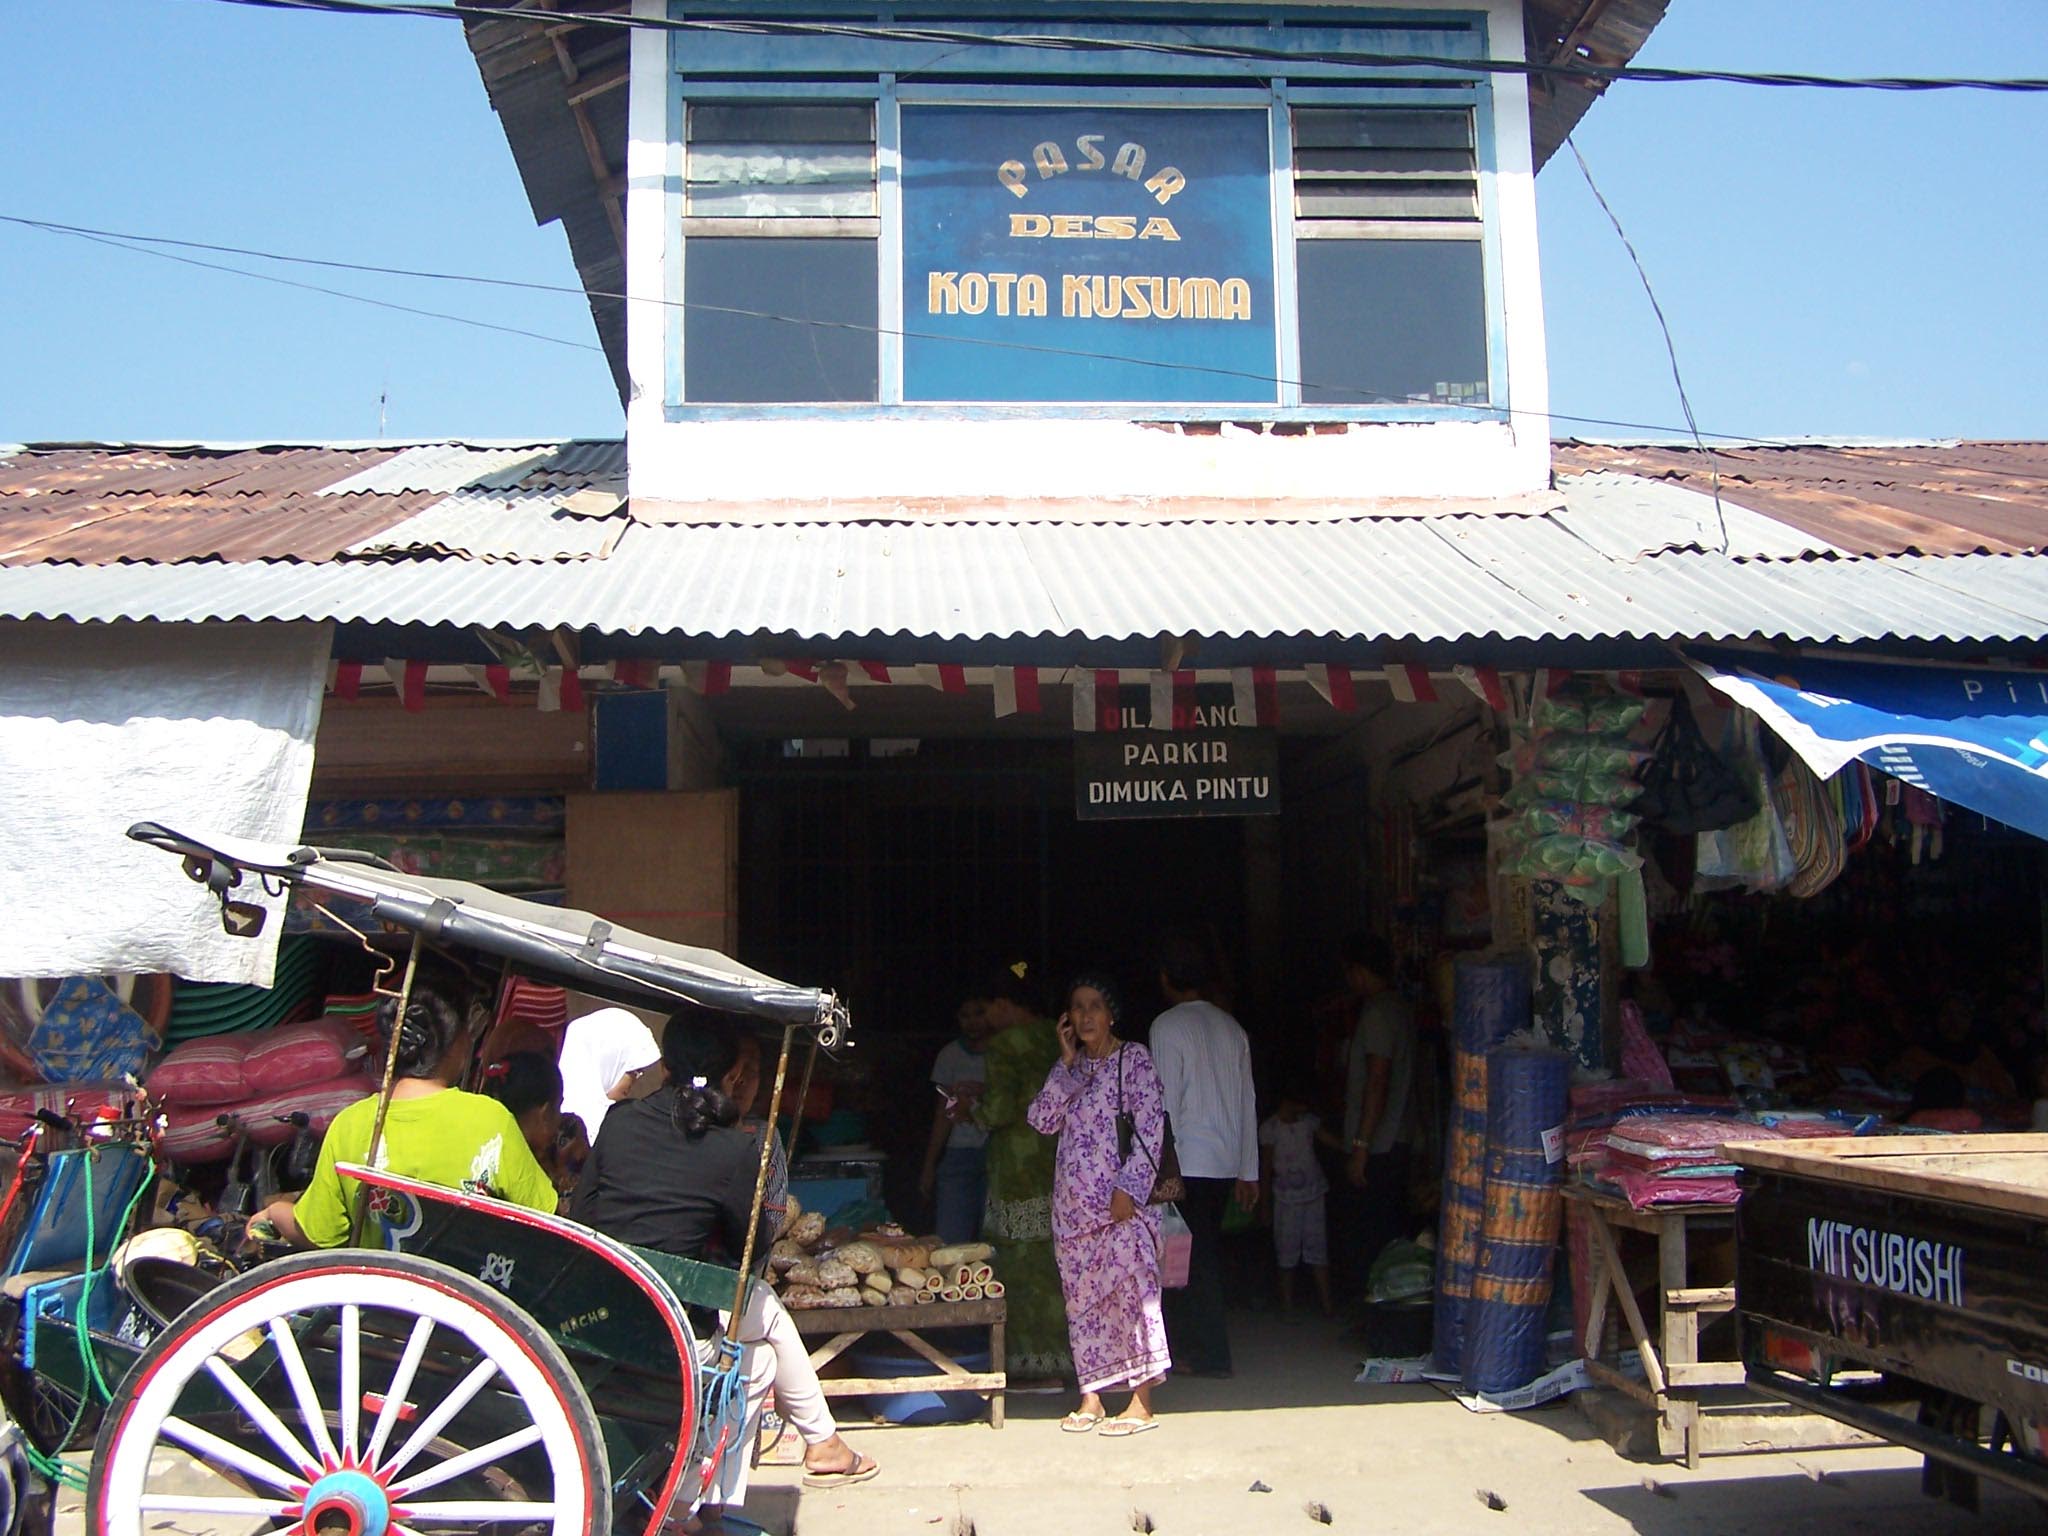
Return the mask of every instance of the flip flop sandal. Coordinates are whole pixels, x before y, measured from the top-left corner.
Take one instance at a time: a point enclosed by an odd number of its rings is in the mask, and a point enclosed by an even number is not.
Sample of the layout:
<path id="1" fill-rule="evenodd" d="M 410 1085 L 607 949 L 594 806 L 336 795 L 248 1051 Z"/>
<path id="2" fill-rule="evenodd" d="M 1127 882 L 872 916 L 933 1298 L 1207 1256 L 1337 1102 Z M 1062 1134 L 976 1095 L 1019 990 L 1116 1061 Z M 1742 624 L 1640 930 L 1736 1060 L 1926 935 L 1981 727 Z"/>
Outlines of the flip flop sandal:
<path id="1" fill-rule="evenodd" d="M 1102 1421 L 1101 1415 L 1077 1411 L 1065 1416 L 1060 1423 L 1061 1432 L 1073 1434 L 1084 1434 L 1093 1432 Z"/>
<path id="2" fill-rule="evenodd" d="M 1158 1421 L 1154 1419 L 1132 1419 L 1119 1417 L 1110 1419 L 1102 1427 L 1100 1432 L 1103 1438 L 1126 1438 L 1150 1431 L 1158 1427 Z"/>
<path id="3" fill-rule="evenodd" d="M 802 1478 L 803 1486 L 816 1489 L 837 1488 L 864 1482 L 877 1476 L 881 1470 L 879 1464 L 863 1453 L 857 1453 L 855 1464 L 850 1468 L 829 1472 L 806 1472 Z"/>

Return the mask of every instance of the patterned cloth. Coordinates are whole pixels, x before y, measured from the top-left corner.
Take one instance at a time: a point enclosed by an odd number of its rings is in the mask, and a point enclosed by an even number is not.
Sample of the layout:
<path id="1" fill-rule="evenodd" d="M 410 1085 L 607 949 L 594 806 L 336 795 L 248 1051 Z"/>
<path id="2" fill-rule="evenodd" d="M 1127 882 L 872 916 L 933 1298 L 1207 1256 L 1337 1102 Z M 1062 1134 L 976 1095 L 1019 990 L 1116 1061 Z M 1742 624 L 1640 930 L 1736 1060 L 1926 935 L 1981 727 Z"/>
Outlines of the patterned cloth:
<path id="1" fill-rule="evenodd" d="M 147 1023 L 127 1006 L 105 981 L 96 977 L 67 977 L 59 983 L 28 1040 L 28 1052 L 43 1081 L 51 1083 L 118 1082 L 130 1075 L 140 1078 L 151 1043 Z"/>
<path id="2" fill-rule="evenodd" d="M 1051 1203 L 1055 1143 L 1027 1123 L 1027 1110 L 1059 1055 L 1056 1033 L 1051 1021 L 1036 1019 L 994 1035 L 983 1048 L 988 1078 L 974 1120 L 987 1131 L 988 1210 L 983 1235 L 998 1248 L 997 1266 L 1006 1288 L 1006 1369 L 1020 1379 L 1063 1375 L 1072 1369 L 1062 1292 L 1052 1246 Z"/>
<path id="3" fill-rule="evenodd" d="M 1029 1123 L 1043 1133 L 1058 1136 L 1053 1195 L 1054 1245 L 1066 1303 L 1069 1337 L 1081 1390 L 1085 1393 L 1137 1387 L 1159 1379 L 1172 1366 L 1161 1308 L 1158 1211 L 1147 1205 L 1165 1122 L 1163 1092 L 1149 1053 L 1137 1044 L 1121 1044 L 1105 1058 L 1055 1064 L 1028 1113 Z M 1116 1123 L 1119 1106 L 1134 1120 L 1136 1137 L 1128 1158 L 1120 1159 Z M 1111 1196 L 1119 1189 L 1137 1203 L 1137 1215 L 1120 1222 L 1111 1215 Z"/>

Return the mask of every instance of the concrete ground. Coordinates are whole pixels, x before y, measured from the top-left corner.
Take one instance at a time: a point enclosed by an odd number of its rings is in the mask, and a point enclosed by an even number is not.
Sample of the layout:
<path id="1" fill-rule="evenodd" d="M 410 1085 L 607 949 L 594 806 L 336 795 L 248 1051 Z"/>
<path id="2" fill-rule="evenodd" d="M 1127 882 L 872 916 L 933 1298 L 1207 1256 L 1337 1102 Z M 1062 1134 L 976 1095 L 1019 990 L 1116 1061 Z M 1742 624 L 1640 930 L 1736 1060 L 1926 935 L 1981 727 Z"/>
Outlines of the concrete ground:
<path id="1" fill-rule="evenodd" d="M 837 1491 L 803 1490 L 795 1467 L 760 1467 L 746 1513 L 777 1536 L 1117 1536 L 1134 1531 L 1170 1536 L 1243 1536 L 1247 1531 L 1309 1533 L 1322 1525 L 1309 1506 L 1326 1510 L 1329 1529 L 1390 1536 L 1606 1536 L 1860 1536 L 1997 1536 L 2048 1531 L 2048 1511 L 2028 1498 L 1986 1485 L 1980 1516 L 1920 1496 L 1918 1458 L 1892 1448 L 1807 1451 L 1711 1458 L 1695 1473 L 1676 1463 L 1630 1461 L 1616 1454 L 1569 1401 L 1520 1415 L 1474 1415 L 1434 1388 L 1355 1386 L 1357 1352 L 1330 1323 L 1284 1326 L 1269 1316 L 1237 1316 L 1232 1323 L 1238 1373 L 1233 1380 L 1171 1382 L 1158 1393 L 1159 1430 L 1121 1442 L 1059 1432 L 1067 1397 L 1012 1395 L 1004 1431 L 979 1423 L 919 1429 L 844 1423 L 849 1439 L 884 1466 L 876 1481 Z M 189 1516 L 153 1524 L 153 1536 L 241 1536 Z M 80 1500 L 62 1497 L 55 1536 L 82 1536 Z M 209 1479 L 192 1466 L 194 1492 Z"/>
<path id="2" fill-rule="evenodd" d="M 793 1468 L 759 1468 L 748 1514 L 782 1536 L 866 1536 L 934 1531 L 944 1536 L 1116 1536 L 1132 1530 L 1170 1536 L 1226 1536 L 1317 1528 L 1310 1504 L 1326 1508 L 1331 1530 L 1426 1536 L 1494 1532 L 1516 1536 L 1740 1536 L 1812 1531 L 1813 1536 L 1987 1536 L 2048 1530 L 2048 1512 L 2029 1498 L 1987 1486 L 1979 1516 L 1920 1496 L 1918 1458 L 1892 1448 L 1810 1451 L 1709 1458 L 1699 1471 L 1620 1458 L 1568 1401 L 1524 1414 L 1475 1415 L 1433 1388 L 1355 1386 L 1357 1353 L 1331 1324 L 1283 1325 L 1267 1316 L 1232 1319 L 1238 1373 L 1233 1380 L 1170 1382 L 1158 1395 L 1161 1429 L 1124 1441 L 1061 1434 L 1056 1424 L 1066 1398 L 1011 1396 L 1008 1427 L 997 1433 L 978 1423 L 924 1429 L 844 1425 L 852 1442 L 884 1465 L 879 1479 L 829 1493 L 802 1489 Z M 1489 1509 L 1487 1492 L 1507 1507 Z"/>

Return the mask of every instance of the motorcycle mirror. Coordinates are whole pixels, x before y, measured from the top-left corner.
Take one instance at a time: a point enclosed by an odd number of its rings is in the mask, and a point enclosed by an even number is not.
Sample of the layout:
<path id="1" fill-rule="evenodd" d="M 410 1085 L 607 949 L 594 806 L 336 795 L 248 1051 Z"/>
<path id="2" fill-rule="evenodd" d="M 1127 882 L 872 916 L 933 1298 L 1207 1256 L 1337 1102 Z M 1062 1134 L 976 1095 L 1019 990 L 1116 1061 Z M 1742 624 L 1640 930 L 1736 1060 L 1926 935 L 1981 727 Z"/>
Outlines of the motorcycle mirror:
<path id="1" fill-rule="evenodd" d="M 253 937 L 261 933 L 267 920 L 268 912 L 262 907 L 254 903 L 222 900 L 222 926 L 227 933 L 236 937 Z"/>

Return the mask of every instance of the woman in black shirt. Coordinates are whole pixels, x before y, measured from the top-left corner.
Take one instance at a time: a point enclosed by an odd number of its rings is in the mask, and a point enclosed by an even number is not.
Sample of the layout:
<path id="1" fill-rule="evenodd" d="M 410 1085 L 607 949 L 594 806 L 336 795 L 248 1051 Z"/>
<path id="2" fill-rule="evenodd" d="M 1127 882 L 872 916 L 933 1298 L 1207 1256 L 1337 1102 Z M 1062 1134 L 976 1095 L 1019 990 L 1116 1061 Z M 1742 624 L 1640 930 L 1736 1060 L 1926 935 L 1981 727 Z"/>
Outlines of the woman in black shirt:
<path id="1" fill-rule="evenodd" d="M 670 1018 L 662 1041 L 666 1084 L 645 1099 L 622 1101 L 607 1114 L 577 1186 L 569 1214 L 617 1241 L 693 1259 L 736 1263 L 745 1246 L 759 1164 L 761 1130 L 740 1128 L 732 1092 L 745 1072 L 737 1031 L 724 1015 L 688 1007 Z M 839 1486 L 873 1477 L 880 1469 L 873 1459 L 857 1453 L 839 1435 L 803 1343 L 783 1306 L 765 1283 L 752 1286 L 748 1304 L 731 1336 L 747 1348 L 750 1436 L 769 1386 L 773 1384 L 782 1413 L 805 1441 L 804 1483 L 815 1488 Z M 721 1529 L 720 1510 L 743 1499 L 749 1455 L 728 1456 L 727 1468 L 698 1514 L 699 1529 L 711 1536 Z"/>

